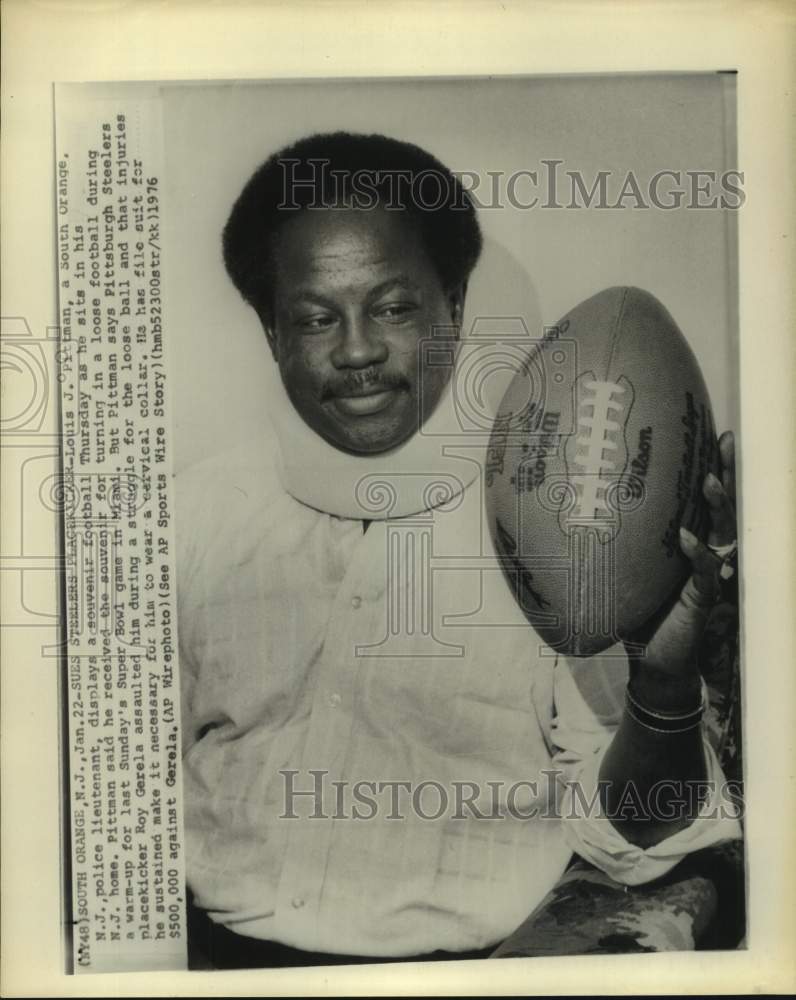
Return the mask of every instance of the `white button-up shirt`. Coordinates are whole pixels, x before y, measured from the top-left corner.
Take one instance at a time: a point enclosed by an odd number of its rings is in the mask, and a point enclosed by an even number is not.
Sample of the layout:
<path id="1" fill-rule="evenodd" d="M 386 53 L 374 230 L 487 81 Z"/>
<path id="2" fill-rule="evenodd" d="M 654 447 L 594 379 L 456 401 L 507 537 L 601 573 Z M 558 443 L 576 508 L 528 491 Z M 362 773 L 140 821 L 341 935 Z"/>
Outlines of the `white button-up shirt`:
<path id="1" fill-rule="evenodd" d="M 407 516 L 366 521 L 329 515 L 295 500 L 281 485 L 273 448 L 265 441 L 203 464 L 178 477 L 179 617 L 184 755 L 183 779 L 189 886 L 212 919 L 241 934 L 324 952 L 392 956 L 476 949 L 496 944 L 515 929 L 554 886 L 575 849 L 616 878 L 633 884 L 659 876 L 689 852 L 740 832 L 731 813 L 702 819 L 647 851 L 627 843 L 604 817 L 578 815 L 555 775 L 582 782 L 582 800 L 592 797 L 603 752 L 620 717 L 627 665 L 621 654 L 568 663 L 543 645 L 521 614 L 495 558 L 484 516 L 481 474 L 448 503 Z M 722 779 L 715 756 L 706 743 L 710 779 Z"/>

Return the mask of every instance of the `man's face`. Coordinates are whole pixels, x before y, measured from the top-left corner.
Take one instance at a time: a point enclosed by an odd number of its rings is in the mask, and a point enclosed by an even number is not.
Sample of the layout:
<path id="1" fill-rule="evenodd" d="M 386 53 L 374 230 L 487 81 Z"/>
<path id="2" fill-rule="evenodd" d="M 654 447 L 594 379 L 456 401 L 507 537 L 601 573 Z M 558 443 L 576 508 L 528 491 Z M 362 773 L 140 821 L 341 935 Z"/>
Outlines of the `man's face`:
<path id="1" fill-rule="evenodd" d="M 401 213 L 381 210 L 327 209 L 303 211 L 281 228 L 271 245 L 275 263 L 272 310 L 262 319 L 285 387 L 296 409 L 307 424 L 336 447 L 352 453 L 377 453 L 392 449 L 409 438 L 434 409 L 451 375 L 451 366 L 422 364 L 420 345 L 439 327 L 449 328 L 444 336 L 434 335 L 437 357 L 457 339 L 463 303 L 463 289 L 446 294 L 413 224 Z"/>

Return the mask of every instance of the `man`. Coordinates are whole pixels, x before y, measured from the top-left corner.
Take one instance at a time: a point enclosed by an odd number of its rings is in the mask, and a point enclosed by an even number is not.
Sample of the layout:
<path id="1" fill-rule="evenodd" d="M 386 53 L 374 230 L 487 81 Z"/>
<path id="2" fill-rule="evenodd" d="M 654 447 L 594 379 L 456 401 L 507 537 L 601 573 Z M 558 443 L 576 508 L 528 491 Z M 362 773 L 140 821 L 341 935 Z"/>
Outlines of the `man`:
<path id="1" fill-rule="evenodd" d="M 225 262 L 234 284 L 260 317 L 279 377 L 269 389 L 272 426 L 253 442 L 182 477 L 180 501 L 181 642 L 187 859 L 196 935 L 217 966 L 298 964 L 406 958 L 485 956 L 527 916 L 560 877 L 574 850 L 627 884 L 657 878 L 691 851 L 739 833 L 733 810 L 718 808 L 721 772 L 701 729 L 701 684 L 694 663 L 696 645 L 719 586 L 720 558 L 686 532 L 680 543 L 694 570 L 679 600 L 645 639 L 646 655 L 631 663 L 628 710 L 621 705 L 628 665 L 615 657 L 569 663 L 542 645 L 515 603 L 484 526 L 481 451 L 462 438 L 452 394 L 468 279 L 479 258 L 481 236 L 472 204 L 448 169 L 423 150 L 385 137 L 336 134 L 310 137 L 272 156 L 248 181 L 223 233 Z M 720 442 L 726 473 L 705 483 L 714 548 L 734 541 L 731 435 Z M 714 784 L 710 801 L 681 804 L 683 787 L 702 780 Z M 657 810 L 622 809 L 628 788 L 645 804 L 666 782 Z"/>

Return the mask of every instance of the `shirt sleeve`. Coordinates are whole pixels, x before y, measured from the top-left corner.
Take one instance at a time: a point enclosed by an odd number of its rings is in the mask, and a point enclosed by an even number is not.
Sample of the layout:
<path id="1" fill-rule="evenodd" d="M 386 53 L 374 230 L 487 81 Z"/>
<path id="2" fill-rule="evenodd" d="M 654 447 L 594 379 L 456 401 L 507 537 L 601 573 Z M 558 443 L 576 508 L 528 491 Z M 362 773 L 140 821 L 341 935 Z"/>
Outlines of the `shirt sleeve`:
<path id="1" fill-rule="evenodd" d="M 618 727 L 622 712 L 626 667 L 619 662 L 580 661 L 572 665 L 560 657 L 554 669 L 554 718 L 551 733 L 554 750 L 554 766 L 564 784 L 560 802 L 565 835 L 572 850 L 621 883 L 635 886 L 661 877 L 689 853 L 741 836 L 740 809 L 731 796 L 717 757 L 707 737 L 703 736 L 707 770 L 706 792 L 698 815 L 690 825 L 655 845 L 644 849 L 627 841 L 600 809 L 598 780 L 602 759 Z"/>

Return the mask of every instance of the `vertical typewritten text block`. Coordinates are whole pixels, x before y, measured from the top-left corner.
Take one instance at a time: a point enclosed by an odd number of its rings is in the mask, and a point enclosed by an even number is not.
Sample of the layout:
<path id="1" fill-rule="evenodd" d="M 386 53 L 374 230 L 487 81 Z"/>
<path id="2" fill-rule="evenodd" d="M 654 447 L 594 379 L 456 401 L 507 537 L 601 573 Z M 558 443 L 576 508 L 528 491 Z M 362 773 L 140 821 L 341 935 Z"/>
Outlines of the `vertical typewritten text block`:
<path id="1" fill-rule="evenodd" d="M 71 848 L 73 961 L 75 972 L 181 968 L 186 965 L 185 901 L 179 760 L 179 691 L 172 507 L 171 403 L 166 350 L 168 332 L 162 295 L 163 157 L 161 111 L 157 90 L 136 93 L 65 85 L 56 91 L 56 202 L 61 339 L 60 360 L 63 471 L 61 484 L 65 578 L 65 646 Z"/>

